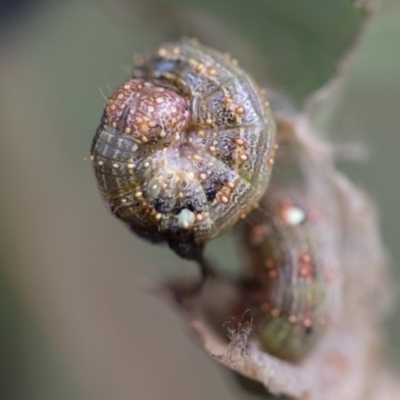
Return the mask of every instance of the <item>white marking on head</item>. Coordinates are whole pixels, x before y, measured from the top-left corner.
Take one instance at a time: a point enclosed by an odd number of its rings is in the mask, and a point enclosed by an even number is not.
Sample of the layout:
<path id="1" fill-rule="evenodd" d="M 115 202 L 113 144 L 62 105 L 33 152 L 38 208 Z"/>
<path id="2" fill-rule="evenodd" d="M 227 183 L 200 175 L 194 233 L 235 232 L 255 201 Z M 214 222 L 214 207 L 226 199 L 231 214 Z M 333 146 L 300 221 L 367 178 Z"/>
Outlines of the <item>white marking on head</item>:
<path id="1" fill-rule="evenodd" d="M 185 229 L 189 229 L 193 224 L 195 221 L 195 214 L 189 210 L 185 208 L 183 209 L 182 209 L 180 213 L 177 215 L 178 221 L 179 226 Z"/>

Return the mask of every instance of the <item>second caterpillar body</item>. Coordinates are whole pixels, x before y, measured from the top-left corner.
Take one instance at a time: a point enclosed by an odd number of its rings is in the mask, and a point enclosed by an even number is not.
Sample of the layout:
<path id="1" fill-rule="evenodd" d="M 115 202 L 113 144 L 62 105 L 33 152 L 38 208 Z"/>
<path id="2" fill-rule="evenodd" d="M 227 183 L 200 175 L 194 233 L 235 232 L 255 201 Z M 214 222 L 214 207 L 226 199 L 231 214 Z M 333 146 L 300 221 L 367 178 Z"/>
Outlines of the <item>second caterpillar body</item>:
<path id="1" fill-rule="evenodd" d="M 323 214 L 319 212 L 305 194 L 297 190 L 270 192 L 262 204 L 268 215 L 261 218 L 254 224 L 249 224 L 245 236 L 250 264 L 254 277 L 250 284 L 243 290 L 241 299 L 235 310 L 235 319 L 242 322 L 244 318 L 252 319 L 253 331 L 265 351 L 280 358 L 291 361 L 298 361 L 310 352 L 331 322 L 338 308 L 340 281 L 336 249 L 331 229 Z"/>

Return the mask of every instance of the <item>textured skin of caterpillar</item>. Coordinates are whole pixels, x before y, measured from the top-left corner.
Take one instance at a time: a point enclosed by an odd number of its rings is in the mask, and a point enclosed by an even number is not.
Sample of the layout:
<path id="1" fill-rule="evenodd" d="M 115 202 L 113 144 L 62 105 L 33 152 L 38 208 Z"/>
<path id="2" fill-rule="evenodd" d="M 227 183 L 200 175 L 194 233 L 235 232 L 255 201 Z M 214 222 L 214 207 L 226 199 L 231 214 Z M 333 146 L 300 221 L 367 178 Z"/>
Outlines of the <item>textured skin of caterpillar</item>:
<path id="1" fill-rule="evenodd" d="M 136 63 L 132 79 L 121 85 L 107 101 L 102 119 L 93 141 L 91 156 L 100 191 L 113 214 L 127 223 L 134 232 L 154 242 L 167 242 L 180 256 L 197 259 L 203 245 L 232 226 L 254 208 L 267 188 L 275 150 L 275 123 L 263 91 L 258 88 L 252 79 L 229 57 L 190 40 L 163 45 Z"/>
<path id="2" fill-rule="evenodd" d="M 265 351 L 280 358 L 294 362 L 301 360 L 311 351 L 321 338 L 337 312 L 340 286 L 340 279 L 335 242 L 325 218 L 301 192 L 290 190 L 277 193 L 269 193 L 262 205 L 269 217 L 257 217 L 258 222 L 248 226 L 244 237 L 254 278 L 243 290 L 241 299 L 234 311 L 234 319 L 242 324 L 246 322 L 252 324 L 252 330 Z"/>

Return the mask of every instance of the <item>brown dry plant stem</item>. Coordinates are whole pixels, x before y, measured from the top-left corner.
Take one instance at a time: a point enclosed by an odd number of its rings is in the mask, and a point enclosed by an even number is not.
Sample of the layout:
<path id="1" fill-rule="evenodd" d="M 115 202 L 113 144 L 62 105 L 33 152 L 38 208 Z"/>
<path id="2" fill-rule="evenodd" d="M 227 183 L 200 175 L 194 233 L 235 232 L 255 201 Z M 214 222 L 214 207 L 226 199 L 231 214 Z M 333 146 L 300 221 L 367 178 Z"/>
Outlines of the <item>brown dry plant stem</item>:
<path id="1" fill-rule="evenodd" d="M 222 302 L 224 291 L 233 284 L 216 277 L 208 283 L 208 290 L 185 296 L 182 286 L 168 289 L 175 294 L 179 292 L 179 308 L 184 310 L 187 322 L 196 333 L 204 348 L 213 358 L 237 372 L 262 383 L 272 394 L 283 394 L 299 399 L 331 400 L 336 399 L 349 400 L 383 398 L 373 397 L 375 388 L 385 382 L 393 381 L 383 370 L 380 352 L 381 348 L 380 322 L 387 306 L 389 289 L 385 251 L 381 243 L 374 209 L 365 194 L 358 189 L 341 173 L 334 168 L 334 150 L 331 145 L 317 138 L 305 116 L 301 115 L 280 120 L 281 152 L 295 152 L 307 189 L 319 202 L 330 219 L 332 228 L 340 244 L 340 270 L 343 282 L 343 292 L 341 312 L 336 322 L 317 349 L 301 364 L 293 365 L 271 356 L 261 350 L 256 342 L 251 339 L 245 326 L 236 331 L 230 331 L 230 342 L 224 341 L 207 320 L 204 303 Z M 388 398 L 396 398 L 396 390 L 388 391 Z"/>

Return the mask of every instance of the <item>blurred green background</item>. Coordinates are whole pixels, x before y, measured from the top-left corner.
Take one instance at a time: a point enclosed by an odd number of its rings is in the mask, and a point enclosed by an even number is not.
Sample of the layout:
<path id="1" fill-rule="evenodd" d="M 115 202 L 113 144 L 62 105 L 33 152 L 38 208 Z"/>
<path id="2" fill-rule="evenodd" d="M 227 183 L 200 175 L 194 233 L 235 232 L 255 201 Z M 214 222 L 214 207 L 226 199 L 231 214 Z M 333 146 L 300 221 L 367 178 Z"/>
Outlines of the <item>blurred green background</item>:
<path id="1" fill-rule="evenodd" d="M 61 1 L 11 2 L 13 7 L 0 6 L 0 181 L 1 194 L 0 227 L 0 400 L 111 399 L 157 400 L 162 399 L 240 399 L 255 398 L 243 392 L 227 371 L 210 360 L 193 340 L 174 311 L 151 292 L 157 283 L 176 274 L 196 274 L 196 267 L 180 260 L 165 248 L 152 246 L 134 237 L 116 220 L 108 214 L 101 201 L 88 157 L 91 141 L 101 116 L 105 97 L 128 76 L 133 53 L 150 49 L 161 42 L 189 35 L 223 51 L 229 51 L 264 84 L 283 92 L 295 105 L 300 105 L 309 94 L 326 82 L 333 72 L 338 57 L 350 43 L 361 17 L 348 0 L 305 0 L 301 2 L 290 0 L 173 0 L 127 1 Z M 386 0 L 368 29 L 353 67 L 345 83 L 321 111 L 318 120 L 329 138 L 336 143 L 360 142 L 369 149 L 370 158 L 362 163 L 344 163 L 341 167 L 347 171 L 355 182 L 368 192 L 379 209 L 383 236 L 392 259 L 393 281 L 400 282 L 399 260 L 400 214 L 397 208 L 400 196 L 400 133 L 400 1 Z M 387 323 L 387 351 L 393 364 L 399 362 L 400 311 L 396 305 Z M 233 267 L 235 254 L 227 258 L 219 253 L 215 244 L 212 251 L 219 258 L 228 274 Z"/>

